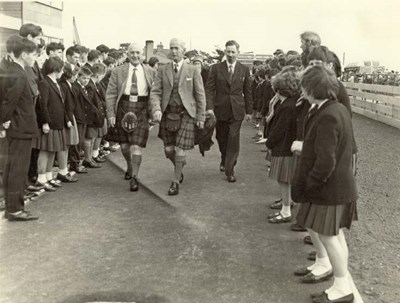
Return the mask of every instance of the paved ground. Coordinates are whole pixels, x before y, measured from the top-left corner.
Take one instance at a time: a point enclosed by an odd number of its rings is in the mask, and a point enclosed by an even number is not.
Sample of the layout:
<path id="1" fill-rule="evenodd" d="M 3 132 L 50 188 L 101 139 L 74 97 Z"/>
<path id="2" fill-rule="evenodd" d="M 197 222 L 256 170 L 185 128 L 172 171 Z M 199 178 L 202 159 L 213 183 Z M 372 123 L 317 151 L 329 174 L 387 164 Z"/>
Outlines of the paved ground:
<path id="1" fill-rule="evenodd" d="M 297 303 L 310 302 L 309 293 L 323 289 L 330 284 L 307 286 L 298 283 L 292 272 L 297 266 L 307 264 L 305 257 L 311 248 L 302 244 L 303 233 L 288 232 L 288 225 L 271 225 L 265 221 L 269 211 L 267 205 L 278 196 L 278 186 L 267 178 L 263 153 L 249 140 L 255 131 L 245 123 L 242 133 L 242 149 L 237 170 L 238 183 L 228 184 L 218 169 L 219 159 L 216 145 L 203 159 L 196 149 L 189 154 L 184 180 L 179 197 L 170 197 L 166 195 L 172 174 L 172 165 L 164 158 L 161 142 L 156 136 L 157 129 L 153 129 L 143 161 L 141 173 L 142 189 L 137 193 L 128 192 L 129 183 L 123 180 L 124 162 L 119 152 L 113 154 L 103 168 L 81 178 L 77 184 L 68 184 L 55 193 L 48 193 L 41 199 L 28 206 L 41 215 L 39 222 L 17 223 L 0 220 L 0 302 L 22 303 L 27 302 L 50 302 L 73 303 L 99 301 L 150 303 L 166 302 L 177 303 L 229 302 Z M 353 275 L 367 302 L 394 302 L 399 293 L 395 286 L 400 277 L 399 264 L 398 220 L 389 213 L 386 218 L 391 226 L 377 222 L 379 207 L 363 202 L 375 198 L 377 181 L 367 177 L 370 170 L 379 176 L 382 167 L 374 164 L 377 157 L 371 156 L 377 148 L 369 145 L 372 140 L 380 146 L 389 140 L 395 140 L 389 148 L 391 160 L 398 164 L 399 156 L 392 152 L 398 147 L 399 131 L 355 115 L 354 122 L 360 149 L 360 203 L 360 221 L 355 223 L 349 237 Z M 398 167 L 384 173 L 390 186 L 380 190 L 395 198 L 386 200 L 392 203 L 399 197 Z M 383 246 L 388 257 L 379 259 Z M 394 230 L 388 238 L 380 233 Z M 398 204 L 391 204 L 393 210 L 399 210 Z M 388 165 L 386 161 L 380 160 L 379 165 Z"/>

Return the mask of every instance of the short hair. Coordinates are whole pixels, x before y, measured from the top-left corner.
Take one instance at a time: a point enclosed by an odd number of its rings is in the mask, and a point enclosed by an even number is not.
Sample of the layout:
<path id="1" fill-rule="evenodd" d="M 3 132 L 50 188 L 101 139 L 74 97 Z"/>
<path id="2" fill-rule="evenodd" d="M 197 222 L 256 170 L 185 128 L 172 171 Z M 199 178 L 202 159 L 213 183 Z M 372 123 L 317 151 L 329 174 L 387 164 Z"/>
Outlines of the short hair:
<path id="1" fill-rule="evenodd" d="M 97 50 L 101 52 L 99 53 L 108 53 L 110 52 L 110 48 L 103 44 L 101 44 L 97 46 L 96 49 Z"/>
<path id="2" fill-rule="evenodd" d="M 310 52 L 307 57 L 307 66 L 311 60 L 320 60 L 325 63 L 332 63 L 334 68 L 334 70 L 338 78 L 341 74 L 341 64 L 339 59 L 335 53 L 331 51 L 325 46 L 321 46 L 313 48 L 312 48 Z"/>
<path id="3" fill-rule="evenodd" d="M 80 54 L 81 53 L 79 48 L 76 46 L 73 46 L 69 47 L 66 51 L 66 55 L 69 56 L 73 56 L 74 53 Z"/>
<path id="4" fill-rule="evenodd" d="M 64 49 L 65 49 L 63 44 L 61 43 L 56 42 L 53 42 L 49 43 L 46 47 L 46 54 L 49 55 L 50 53 L 50 51 L 60 50 L 64 51 Z"/>
<path id="5" fill-rule="evenodd" d="M 92 71 L 92 76 L 96 77 L 102 74 L 105 74 L 106 72 L 106 68 L 104 64 L 102 63 L 95 63 L 94 65 L 90 67 L 91 73 Z"/>
<path id="6" fill-rule="evenodd" d="M 116 62 L 116 60 L 112 57 L 108 56 L 107 59 L 106 58 L 103 62 L 103 65 L 104 63 L 106 67 L 108 67 L 112 64 L 115 64 Z"/>
<path id="7" fill-rule="evenodd" d="M 13 35 L 9 37 L 6 42 L 6 49 L 7 53 L 11 53 L 13 50 L 15 46 L 15 44 L 21 41 L 22 41 L 23 38 L 21 36 L 17 35 Z"/>
<path id="8" fill-rule="evenodd" d="M 271 78 L 280 72 L 280 70 L 276 68 L 269 68 L 266 70 L 266 74 L 269 79 L 273 79 Z"/>
<path id="9" fill-rule="evenodd" d="M 297 68 L 293 66 L 285 66 L 282 70 L 271 79 L 271 83 L 274 90 L 276 92 L 283 96 L 287 97 L 291 97 L 295 95 L 300 93 L 300 80 L 297 73 Z"/>
<path id="10" fill-rule="evenodd" d="M 151 57 L 148 61 L 149 66 L 154 67 L 156 63 L 157 64 L 159 62 L 158 58 L 155 57 Z"/>
<path id="11" fill-rule="evenodd" d="M 64 62 L 58 57 L 50 57 L 44 62 L 43 67 L 43 71 L 47 72 L 46 73 L 46 75 L 56 72 L 58 73 L 62 71 L 63 70 Z"/>
<path id="12" fill-rule="evenodd" d="M 63 67 L 63 73 L 61 77 L 61 80 L 68 80 L 72 78 L 74 76 L 79 72 L 79 68 L 76 66 L 72 69 L 71 65 L 69 63 L 65 63 Z"/>
<path id="13" fill-rule="evenodd" d="M 27 35 L 31 35 L 34 38 L 40 35 L 43 35 L 43 32 L 41 27 L 37 25 L 31 23 L 27 23 L 22 25 L 19 31 L 20 36 L 25 37 L 25 38 L 29 36 Z"/>
<path id="14" fill-rule="evenodd" d="M 240 45 L 234 40 L 230 40 L 225 43 L 225 48 L 227 48 L 229 46 L 236 46 L 236 47 L 239 52 Z"/>
<path id="15" fill-rule="evenodd" d="M 101 55 L 100 51 L 96 50 L 90 50 L 88 54 L 87 59 L 89 62 L 93 61 L 99 58 Z"/>
<path id="16" fill-rule="evenodd" d="M 91 70 L 90 69 L 86 67 L 81 67 L 83 68 L 80 68 L 78 73 L 78 77 L 81 76 L 91 76 L 92 74 Z"/>
<path id="17" fill-rule="evenodd" d="M 11 51 L 16 58 L 20 58 L 21 54 L 24 52 L 28 53 L 32 53 L 37 51 L 37 45 L 33 42 L 26 38 L 22 38 L 21 40 L 15 39 L 13 45 L 10 47 L 12 47 Z"/>
<path id="18" fill-rule="evenodd" d="M 75 47 L 79 50 L 80 54 L 84 53 L 88 53 L 89 51 L 89 49 L 84 46 L 80 45 L 75 45 Z"/>
<path id="19" fill-rule="evenodd" d="M 314 32 L 308 31 L 304 32 L 300 35 L 300 38 L 306 42 L 306 45 L 315 47 L 321 45 L 321 40 L 318 34 Z"/>
<path id="20" fill-rule="evenodd" d="M 281 66 L 279 60 L 276 58 L 271 58 L 273 59 L 269 60 L 268 64 L 270 68 L 275 68 L 281 70 Z"/>
<path id="21" fill-rule="evenodd" d="M 304 72 L 301 79 L 301 86 L 307 94 L 313 97 L 318 100 L 332 99 L 336 99 L 339 91 L 339 83 L 334 72 L 325 66 L 309 66 Z"/>
<path id="22" fill-rule="evenodd" d="M 121 52 L 118 50 L 112 50 L 114 51 L 110 51 L 108 55 L 108 58 L 107 59 L 111 57 L 112 58 L 114 58 L 116 60 L 120 59 L 122 56 L 122 52 Z"/>

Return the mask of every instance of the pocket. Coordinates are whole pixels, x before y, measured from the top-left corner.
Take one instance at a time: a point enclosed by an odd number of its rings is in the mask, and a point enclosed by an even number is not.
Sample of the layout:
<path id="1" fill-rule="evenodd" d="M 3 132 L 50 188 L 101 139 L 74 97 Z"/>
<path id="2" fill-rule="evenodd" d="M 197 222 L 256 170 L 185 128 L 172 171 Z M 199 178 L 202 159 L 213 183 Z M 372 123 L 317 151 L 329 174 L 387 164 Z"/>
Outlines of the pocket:
<path id="1" fill-rule="evenodd" d="M 181 123 L 181 118 L 180 114 L 176 113 L 168 113 L 166 117 L 166 129 L 171 132 L 175 132 L 179 130 Z"/>

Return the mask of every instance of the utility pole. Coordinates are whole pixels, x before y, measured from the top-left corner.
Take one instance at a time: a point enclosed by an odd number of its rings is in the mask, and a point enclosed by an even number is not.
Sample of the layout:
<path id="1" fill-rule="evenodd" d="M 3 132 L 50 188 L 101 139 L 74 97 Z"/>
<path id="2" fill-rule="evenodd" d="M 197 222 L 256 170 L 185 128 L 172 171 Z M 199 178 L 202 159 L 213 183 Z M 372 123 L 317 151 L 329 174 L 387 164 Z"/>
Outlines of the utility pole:
<path id="1" fill-rule="evenodd" d="M 345 66 L 345 51 L 343 54 L 343 58 L 342 63 L 344 69 Z"/>

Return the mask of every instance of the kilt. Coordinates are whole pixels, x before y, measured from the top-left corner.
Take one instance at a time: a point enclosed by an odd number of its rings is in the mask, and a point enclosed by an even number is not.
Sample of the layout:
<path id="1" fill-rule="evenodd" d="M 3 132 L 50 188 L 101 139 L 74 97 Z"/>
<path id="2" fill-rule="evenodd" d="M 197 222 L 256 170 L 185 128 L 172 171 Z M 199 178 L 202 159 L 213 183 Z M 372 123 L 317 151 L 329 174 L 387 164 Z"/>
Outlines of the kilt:
<path id="1" fill-rule="evenodd" d="M 190 150 L 194 148 L 195 128 L 195 119 L 189 116 L 189 115 L 186 111 L 181 118 L 181 122 L 180 129 L 175 132 L 168 131 L 166 128 L 166 117 L 168 113 L 167 110 L 163 115 L 159 127 L 159 132 L 158 137 L 164 141 L 164 146 L 175 146 L 183 150 Z"/>
<path id="2" fill-rule="evenodd" d="M 48 133 L 44 134 L 42 130 L 40 130 L 39 135 L 39 136 L 33 139 L 32 147 L 36 149 L 44 151 L 53 152 L 63 151 L 67 150 L 67 144 L 65 134 L 65 129 L 60 130 L 56 130 L 50 129 Z"/>
<path id="3" fill-rule="evenodd" d="M 65 128 L 65 130 L 66 142 L 67 146 L 77 145 L 79 142 L 79 136 L 78 129 L 75 117 L 73 115 L 72 127 L 70 128 Z"/>
<path id="4" fill-rule="evenodd" d="M 107 141 L 122 143 L 127 143 L 133 145 L 137 145 L 144 148 L 146 145 L 149 134 L 148 113 L 148 101 L 135 102 L 131 102 L 128 100 L 120 100 L 118 106 L 116 117 L 116 122 L 115 126 L 109 129 L 106 138 Z M 131 112 L 135 113 L 138 119 L 138 125 L 132 132 L 128 133 L 122 128 L 122 124 L 121 122 L 126 112 Z"/>

